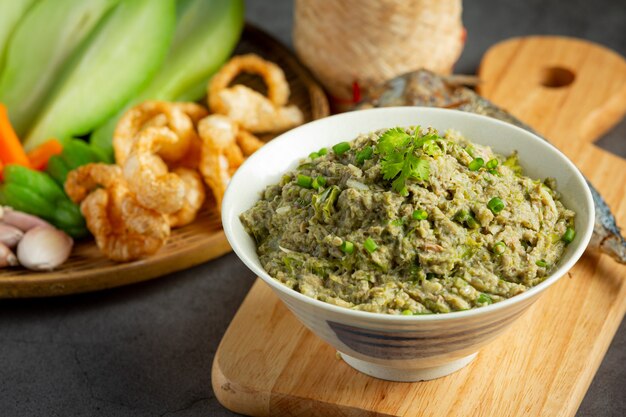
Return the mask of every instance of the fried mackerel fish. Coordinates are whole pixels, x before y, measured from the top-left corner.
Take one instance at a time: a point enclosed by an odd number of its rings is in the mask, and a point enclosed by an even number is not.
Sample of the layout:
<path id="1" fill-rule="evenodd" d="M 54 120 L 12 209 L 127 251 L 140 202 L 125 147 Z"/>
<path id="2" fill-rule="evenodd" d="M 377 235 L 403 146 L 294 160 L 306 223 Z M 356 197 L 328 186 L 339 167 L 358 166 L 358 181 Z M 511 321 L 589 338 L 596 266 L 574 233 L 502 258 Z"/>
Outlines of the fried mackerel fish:
<path id="1" fill-rule="evenodd" d="M 488 147 L 472 143 L 453 130 L 441 136 L 435 129 L 397 128 L 362 135 L 351 142 L 343 142 L 311 154 L 295 170 L 284 175 L 280 183 L 266 188 L 259 202 L 240 216 L 243 225 L 256 242 L 260 262 L 270 275 L 285 285 L 313 298 L 352 309 L 380 313 L 405 315 L 443 313 L 477 308 L 512 297 L 542 282 L 556 265 L 566 246 L 575 238 L 574 213 L 561 204 L 554 179 L 536 180 L 524 176 L 515 153 L 507 157 L 495 153 Z"/>

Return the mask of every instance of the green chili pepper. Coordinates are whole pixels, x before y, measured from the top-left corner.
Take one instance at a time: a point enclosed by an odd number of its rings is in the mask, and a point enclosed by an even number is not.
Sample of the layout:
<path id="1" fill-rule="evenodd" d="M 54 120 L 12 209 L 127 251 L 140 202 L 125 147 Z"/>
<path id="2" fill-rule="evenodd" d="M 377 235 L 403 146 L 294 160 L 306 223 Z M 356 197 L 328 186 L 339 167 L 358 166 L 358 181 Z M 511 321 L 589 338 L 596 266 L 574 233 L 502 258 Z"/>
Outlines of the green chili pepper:
<path id="1" fill-rule="evenodd" d="M 47 200 L 32 189 L 16 184 L 5 182 L 0 188 L 0 198 L 3 203 L 19 211 L 22 211 L 42 218 L 48 220 L 52 220 L 51 215 L 55 210 L 55 206 L 52 202 Z"/>
<path id="2" fill-rule="evenodd" d="M 115 162 L 113 156 L 108 152 L 100 147 L 89 144 L 90 147 L 92 151 L 96 156 L 98 160 L 97 162 L 100 162 L 108 164 L 114 164 Z"/>
<path id="3" fill-rule="evenodd" d="M 25 167 L 16 165 L 9 165 L 4 169 L 5 182 L 0 192 L 2 202 L 18 210 L 41 217 L 74 237 L 80 237 L 87 234 L 84 219 L 78 206 L 69 200 L 62 188 L 51 176 L 44 172 L 35 171 Z M 59 159 L 58 165 L 62 166 L 63 162 Z"/>
<path id="4" fill-rule="evenodd" d="M 49 159 L 47 164 L 46 171 L 59 185 L 64 186 L 65 181 L 68 174 L 71 169 L 67 165 L 60 155 L 54 155 Z"/>
<path id="5" fill-rule="evenodd" d="M 28 189 L 32 190 L 46 200 L 51 201 L 67 198 L 63 190 L 48 174 L 19 165 L 11 164 L 5 167 L 3 172 L 5 183 L 19 185 Z"/>
<path id="6" fill-rule="evenodd" d="M 88 229 L 84 226 L 79 226 L 73 227 L 75 226 L 69 227 L 69 226 L 65 228 L 64 227 L 63 231 L 73 238 L 82 238 L 87 236 L 90 234 Z"/>
<path id="7" fill-rule="evenodd" d="M 85 223 L 84 219 L 81 214 L 79 206 L 73 203 L 69 200 L 61 200 L 56 203 L 56 208 L 52 216 L 54 223 L 60 225 L 70 227 L 84 227 Z"/>
<path id="8" fill-rule="evenodd" d="M 79 139 L 72 139 L 65 145 L 61 154 L 61 157 L 70 169 L 70 170 L 89 163 L 101 162 L 105 162 L 106 157 L 103 157 L 99 151 L 95 150 L 96 148 Z"/>

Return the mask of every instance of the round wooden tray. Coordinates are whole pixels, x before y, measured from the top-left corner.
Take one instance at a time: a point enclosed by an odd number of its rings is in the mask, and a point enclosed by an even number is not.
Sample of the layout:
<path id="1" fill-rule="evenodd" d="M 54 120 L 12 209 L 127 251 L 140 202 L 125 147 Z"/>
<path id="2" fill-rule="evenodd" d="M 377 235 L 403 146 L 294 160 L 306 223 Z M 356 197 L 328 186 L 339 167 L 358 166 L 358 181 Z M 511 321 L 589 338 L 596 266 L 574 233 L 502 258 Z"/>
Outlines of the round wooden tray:
<path id="1" fill-rule="evenodd" d="M 103 256 L 90 238 L 77 242 L 70 258 L 60 269 L 50 272 L 36 273 L 19 267 L 0 269 L 0 298 L 44 297 L 92 291 L 119 286 L 151 279 L 196 265 L 221 256 L 231 250 L 222 230 L 219 217 L 213 203 L 209 203 L 193 223 L 185 227 L 174 230 L 166 246 L 153 256 L 134 262 L 120 264 L 110 261 Z M 297 105 L 305 114 L 305 121 L 311 121 L 329 115 L 327 98 L 321 88 L 309 73 L 287 48 L 265 32 L 247 23 L 235 52 L 237 54 L 253 52 L 276 63 L 284 70 L 291 89 L 290 102 Z M 259 80 L 252 77 L 241 77 L 239 81 L 259 88 Z"/>

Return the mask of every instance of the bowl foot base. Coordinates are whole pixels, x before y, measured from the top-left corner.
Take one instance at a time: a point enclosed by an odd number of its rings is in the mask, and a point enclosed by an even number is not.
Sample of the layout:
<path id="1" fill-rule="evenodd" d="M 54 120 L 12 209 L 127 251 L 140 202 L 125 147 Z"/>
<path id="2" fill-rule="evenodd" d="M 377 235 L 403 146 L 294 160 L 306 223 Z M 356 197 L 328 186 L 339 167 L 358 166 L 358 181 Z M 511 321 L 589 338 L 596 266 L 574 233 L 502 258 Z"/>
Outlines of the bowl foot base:
<path id="1" fill-rule="evenodd" d="M 443 365 L 427 368 L 419 368 L 415 369 L 405 368 L 394 368 L 365 361 L 353 357 L 343 353 L 339 353 L 345 362 L 358 371 L 373 377 L 385 380 L 400 382 L 415 382 L 436 379 L 448 375 L 457 371 L 466 366 L 476 357 L 477 353 L 472 354 Z"/>

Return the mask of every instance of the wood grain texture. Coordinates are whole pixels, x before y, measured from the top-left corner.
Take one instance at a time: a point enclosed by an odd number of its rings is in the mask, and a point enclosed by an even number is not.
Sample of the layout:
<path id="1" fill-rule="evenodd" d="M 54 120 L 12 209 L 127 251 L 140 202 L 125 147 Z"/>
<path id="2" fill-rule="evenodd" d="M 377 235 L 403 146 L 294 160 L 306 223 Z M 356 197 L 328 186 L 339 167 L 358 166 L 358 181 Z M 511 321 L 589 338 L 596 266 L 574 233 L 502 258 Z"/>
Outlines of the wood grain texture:
<path id="1" fill-rule="evenodd" d="M 416 383 L 396 383 L 374 379 L 359 373 L 337 358 L 334 350 L 303 327 L 262 281 L 257 280 L 228 329 L 215 356 L 212 378 L 214 392 L 223 405 L 236 412 L 259 416 L 573 416 L 583 397 L 626 310 L 626 268 L 604 255 L 588 251 L 567 275 L 551 288 L 501 337 L 480 351 L 475 361 L 457 373 L 436 380 Z M 612 125 L 621 119 L 626 111 L 626 61 L 611 51 L 588 42 L 560 37 L 531 37 L 510 40 L 492 47 L 484 57 L 479 74 L 482 81 L 480 92 L 538 130 L 569 156 L 600 191 L 614 211 L 620 224 L 626 224 L 626 202 L 624 195 L 626 180 L 626 161 L 595 147 L 592 142 Z M 573 83 L 560 87 L 547 87 L 565 83 L 568 70 L 575 76 Z"/>
<path id="2" fill-rule="evenodd" d="M 221 227 L 221 222 L 213 201 L 209 201 L 196 220 L 190 225 L 173 231 L 166 245 L 156 255 L 130 263 L 117 263 L 110 261 L 103 256 L 91 239 L 83 239 L 76 244 L 71 256 L 65 264 L 53 272 L 33 272 L 20 267 L 0 269 L 0 298 L 44 297 L 92 291 L 134 283 L 158 277 L 196 265 L 218 257 L 231 251 Z M 311 121 L 329 115 L 328 102 L 323 91 L 310 74 L 284 46 L 262 30 L 247 24 L 234 54 L 254 52 L 265 58 L 277 63 L 284 71 L 291 90 L 290 103 L 296 104 L 304 113 L 305 121 Z M 236 83 L 243 83 L 262 90 L 264 88 L 259 79 L 249 76 L 241 76 L 236 79 Z M 263 135 L 262 139 L 269 140 L 275 135 Z"/>

